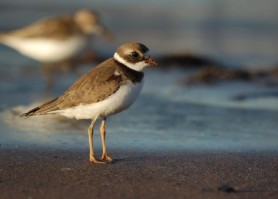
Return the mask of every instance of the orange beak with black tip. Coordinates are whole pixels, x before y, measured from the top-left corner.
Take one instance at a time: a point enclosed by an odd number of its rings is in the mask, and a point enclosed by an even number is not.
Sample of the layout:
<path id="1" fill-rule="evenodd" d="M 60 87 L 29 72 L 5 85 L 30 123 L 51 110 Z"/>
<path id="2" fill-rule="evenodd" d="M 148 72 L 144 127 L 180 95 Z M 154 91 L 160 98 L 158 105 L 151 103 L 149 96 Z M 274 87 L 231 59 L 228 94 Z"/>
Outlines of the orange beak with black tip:
<path id="1" fill-rule="evenodd" d="M 158 65 L 156 61 L 151 58 L 150 56 L 146 56 L 145 59 L 146 63 L 150 64 L 148 65 L 151 66 L 157 66 Z"/>

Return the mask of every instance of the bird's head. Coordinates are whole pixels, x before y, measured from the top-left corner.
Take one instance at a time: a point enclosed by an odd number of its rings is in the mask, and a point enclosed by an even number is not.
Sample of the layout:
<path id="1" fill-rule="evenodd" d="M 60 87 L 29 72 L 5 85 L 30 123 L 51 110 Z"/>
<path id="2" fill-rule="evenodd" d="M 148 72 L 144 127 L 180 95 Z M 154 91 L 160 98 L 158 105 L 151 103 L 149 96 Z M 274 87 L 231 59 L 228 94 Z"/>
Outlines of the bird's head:
<path id="1" fill-rule="evenodd" d="M 146 66 L 154 66 L 158 64 L 151 58 L 151 57 L 147 55 L 147 53 L 149 50 L 145 45 L 138 43 L 127 43 L 125 44 L 124 44 L 117 49 L 114 55 L 114 59 L 124 65 L 131 69 L 138 71 L 142 71 Z"/>
<path id="2" fill-rule="evenodd" d="M 103 26 L 97 13 L 93 11 L 86 9 L 82 9 L 84 10 L 80 10 L 75 13 L 74 12 L 73 18 L 76 24 L 78 24 L 78 25 L 83 32 L 84 34 L 89 35 L 95 34 L 98 35 L 103 36 L 107 38 L 112 37 L 112 36 L 111 32 L 107 30 L 107 28 Z"/>

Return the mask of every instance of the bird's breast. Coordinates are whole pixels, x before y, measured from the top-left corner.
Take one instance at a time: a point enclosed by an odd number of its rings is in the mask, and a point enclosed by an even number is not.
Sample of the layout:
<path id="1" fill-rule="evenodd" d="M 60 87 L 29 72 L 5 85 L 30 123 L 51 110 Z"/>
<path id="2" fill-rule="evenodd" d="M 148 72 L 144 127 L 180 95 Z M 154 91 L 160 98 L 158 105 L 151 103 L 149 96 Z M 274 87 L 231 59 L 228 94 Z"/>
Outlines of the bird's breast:
<path id="1" fill-rule="evenodd" d="M 110 97 L 105 100 L 107 104 L 107 110 L 105 111 L 103 116 L 105 116 L 117 113 L 127 108 L 134 103 L 139 94 L 142 89 L 144 82 L 142 81 L 138 83 L 136 83 L 128 82 L 128 83 L 121 86 L 116 93 L 110 96 Z"/>

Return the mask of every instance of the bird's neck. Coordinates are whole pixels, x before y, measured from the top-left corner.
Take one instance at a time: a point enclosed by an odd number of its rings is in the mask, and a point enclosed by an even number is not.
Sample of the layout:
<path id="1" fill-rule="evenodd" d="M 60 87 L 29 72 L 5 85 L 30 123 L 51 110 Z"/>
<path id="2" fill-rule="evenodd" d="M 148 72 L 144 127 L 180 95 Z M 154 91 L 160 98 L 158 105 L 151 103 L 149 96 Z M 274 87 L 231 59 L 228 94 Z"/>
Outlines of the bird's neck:
<path id="1" fill-rule="evenodd" d="M 114 60 L 117 64 L 117 65 L 124 75 L 130 80 L 135 83 L 137 83 L 141 82 L 144 76 L 144 73 L 143 72 L 134 70 L 130 68 L 124 64 L 120 62 L 114 58 Z"/>

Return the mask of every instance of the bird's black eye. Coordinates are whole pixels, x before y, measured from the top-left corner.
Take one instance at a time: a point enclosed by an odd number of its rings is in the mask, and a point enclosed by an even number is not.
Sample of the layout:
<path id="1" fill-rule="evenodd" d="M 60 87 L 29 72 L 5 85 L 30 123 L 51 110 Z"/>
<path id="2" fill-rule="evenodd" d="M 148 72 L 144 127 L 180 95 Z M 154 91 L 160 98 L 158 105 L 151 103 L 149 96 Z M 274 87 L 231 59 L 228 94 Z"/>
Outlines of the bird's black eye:
<path id="1" fill-rule="evenodd" d="M 132 57 L 134 58 L 138 58 L 139 57 L 139 53 L 134 51 L 134 52 L 131 53 Z"/>

